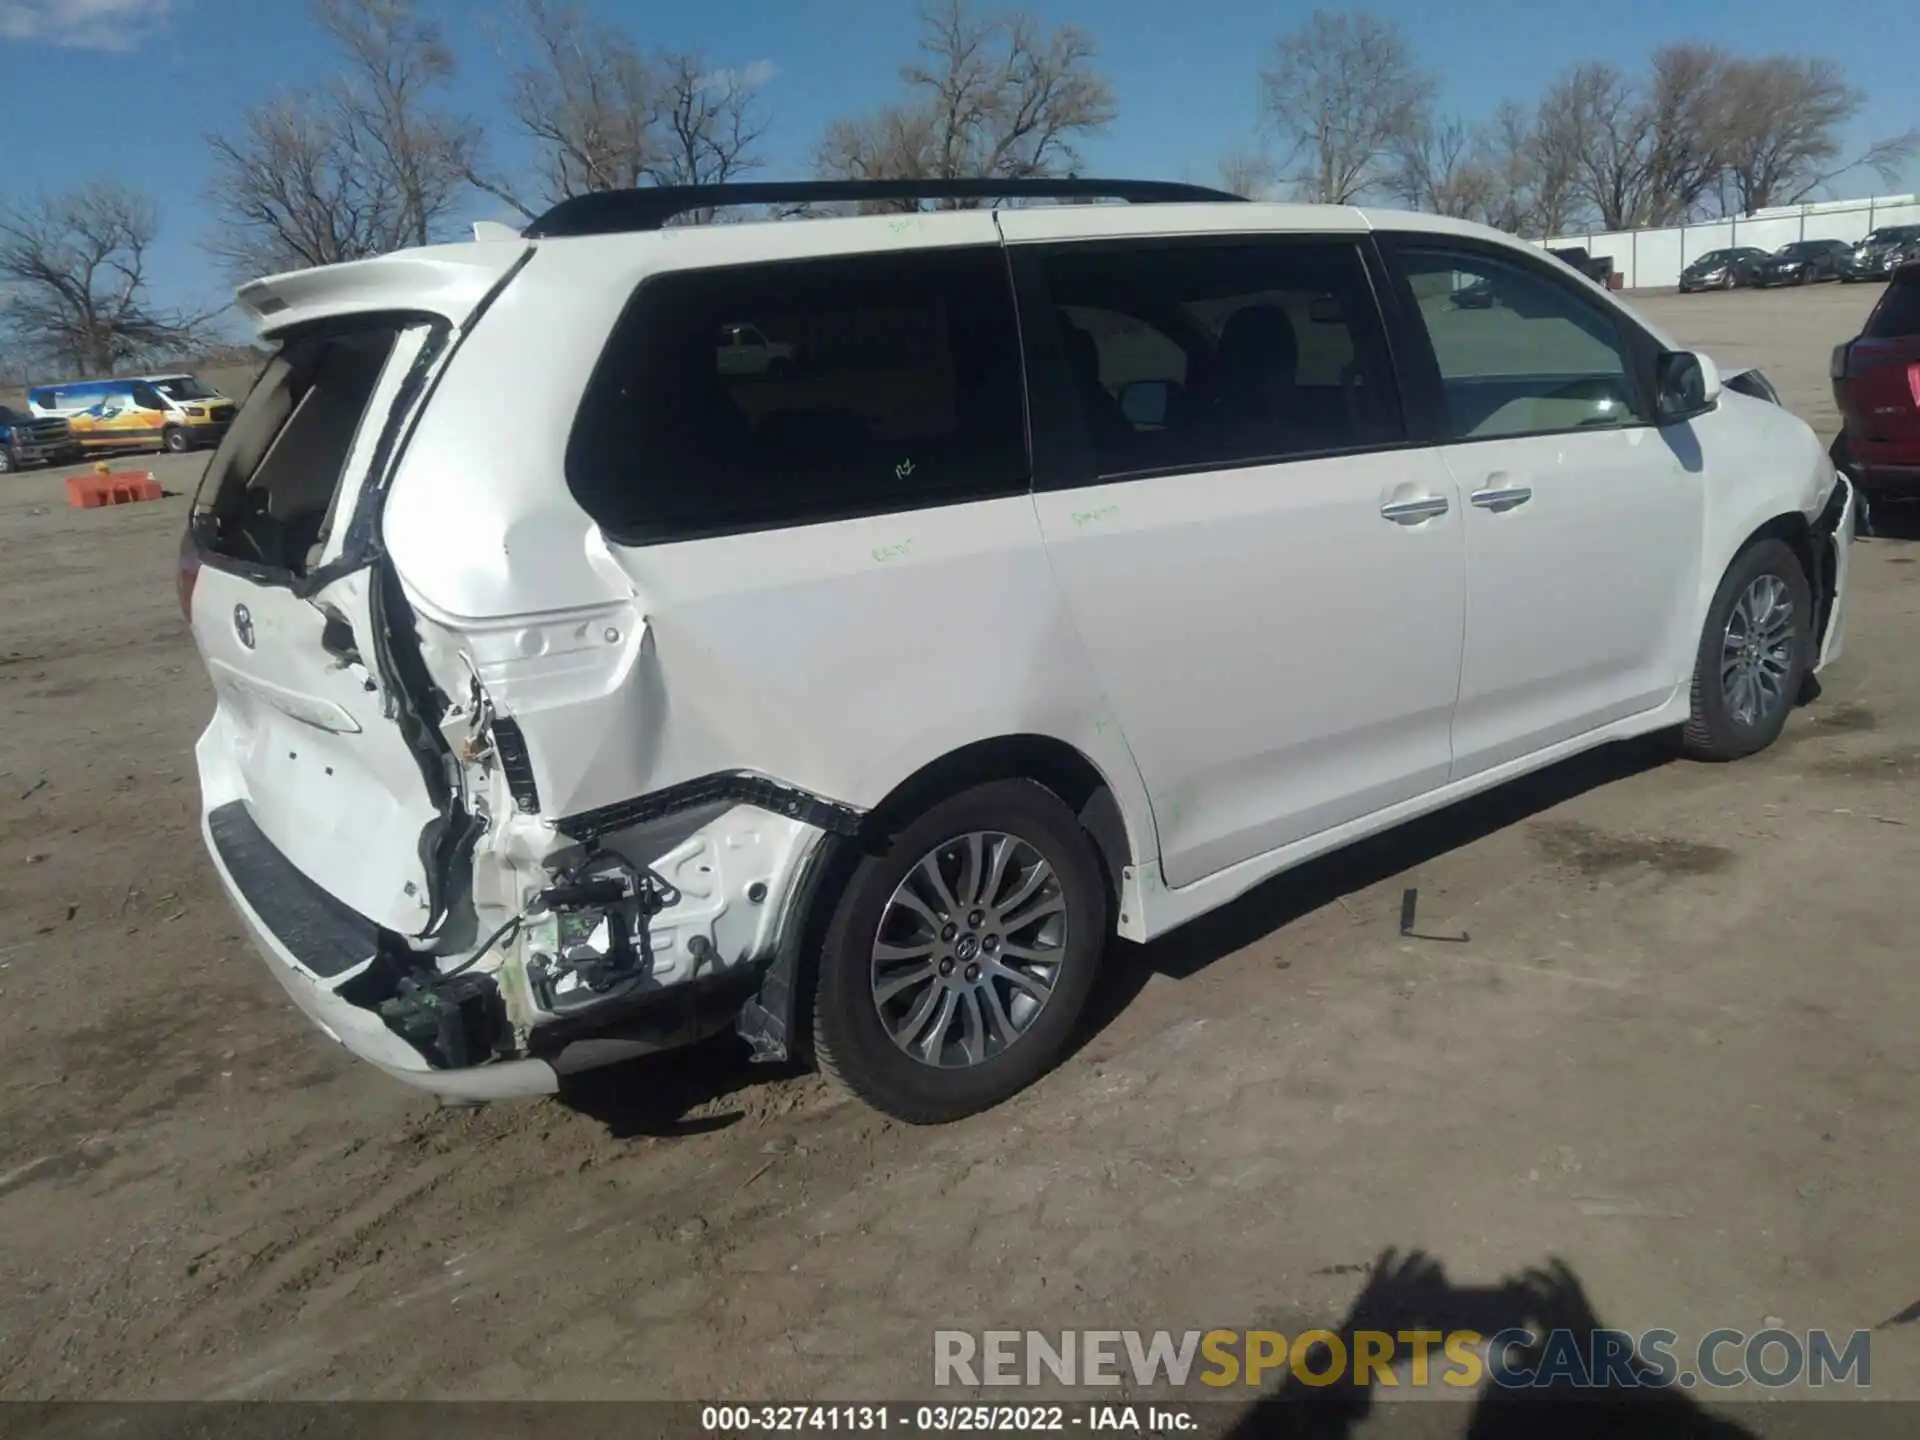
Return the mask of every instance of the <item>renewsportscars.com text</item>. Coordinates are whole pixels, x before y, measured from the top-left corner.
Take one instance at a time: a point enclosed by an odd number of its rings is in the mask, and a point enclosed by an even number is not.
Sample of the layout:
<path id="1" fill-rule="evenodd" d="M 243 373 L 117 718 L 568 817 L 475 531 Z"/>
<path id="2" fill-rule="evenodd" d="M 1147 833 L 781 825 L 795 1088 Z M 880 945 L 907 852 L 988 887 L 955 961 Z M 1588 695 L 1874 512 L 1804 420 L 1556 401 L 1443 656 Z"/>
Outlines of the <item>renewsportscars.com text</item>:
<path id="1" fill-rule="evenodd" d="M 1468 1330 L 1357 1331 L 1346 1337 L 1318 1328 L 1292 1336 L 1270 1330 L 1151 1331 L 935 1331 L 935 1386 L 1188 1386 L 1261 1389 L 1289 1380 L 1309 1386 L 1352 1385 L 1473 1388 L 1487 1382 L 1504 1387 L 1622 1388 L 1850 1385 L 1865 1390 L 1871 1383 L 1871 1332 L 1715 1329 L 1688 1350 L 1672 1330 L 1537 1331 L 1515 1327 L 1488 1335 Z"/>

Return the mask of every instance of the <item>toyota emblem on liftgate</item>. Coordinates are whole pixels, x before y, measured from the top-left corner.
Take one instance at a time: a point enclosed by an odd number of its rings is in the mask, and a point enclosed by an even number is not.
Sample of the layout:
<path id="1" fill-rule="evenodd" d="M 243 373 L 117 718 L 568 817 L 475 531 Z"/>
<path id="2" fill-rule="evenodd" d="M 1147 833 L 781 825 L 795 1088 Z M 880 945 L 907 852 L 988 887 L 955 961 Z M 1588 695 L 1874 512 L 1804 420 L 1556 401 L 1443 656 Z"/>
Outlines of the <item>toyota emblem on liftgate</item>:
<path id="1" fill-rule="evenodd" d="M 233 615 L 233 623 L 235 632 L 242 646 L 250 650 L 255 647 L 255 629 L 250 612 L 245 604 L 235 604 Z"/>

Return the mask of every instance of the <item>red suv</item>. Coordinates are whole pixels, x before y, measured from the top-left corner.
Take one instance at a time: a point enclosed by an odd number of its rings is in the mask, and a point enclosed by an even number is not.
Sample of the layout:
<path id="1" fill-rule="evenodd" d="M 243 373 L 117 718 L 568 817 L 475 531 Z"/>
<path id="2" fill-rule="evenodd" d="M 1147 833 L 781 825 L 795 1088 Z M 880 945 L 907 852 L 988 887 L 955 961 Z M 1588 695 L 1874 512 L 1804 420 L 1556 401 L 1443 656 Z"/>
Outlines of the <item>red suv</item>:
<path id="1" fill-rule="evenodd" d="M 1898 268 L 1857 338 L 1834 349 L 1830 371 L 1836 403 L 1843 417 L 1843 429 L 1834 446 L 1834 457 L 1868 496 L 1920 498 L 1920 259 Z"/>

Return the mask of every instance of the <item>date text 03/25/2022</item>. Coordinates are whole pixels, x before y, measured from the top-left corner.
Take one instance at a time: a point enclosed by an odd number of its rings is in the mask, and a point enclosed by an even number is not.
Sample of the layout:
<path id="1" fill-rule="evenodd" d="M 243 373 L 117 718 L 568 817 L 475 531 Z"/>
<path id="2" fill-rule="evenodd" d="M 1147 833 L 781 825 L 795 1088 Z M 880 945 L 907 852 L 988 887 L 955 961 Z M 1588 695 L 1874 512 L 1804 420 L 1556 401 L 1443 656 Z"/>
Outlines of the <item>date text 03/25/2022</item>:
<path id="1" fill-rule="evenodd" d="M 740 1435 L 756 1433 L 897 1432 L 913 1434 L 974 1433 L 1066 1433 L 1077 1431 L 1170 1435 L 1197 1431 L 1200 1423 L 1185 1406 L 1082 1403 L 1069 1405 L 1048 1403 L 1020 1405 L 948 1404 L 722 1405 L 702 1407 L 701 1430 L 709 1434 Z"/>

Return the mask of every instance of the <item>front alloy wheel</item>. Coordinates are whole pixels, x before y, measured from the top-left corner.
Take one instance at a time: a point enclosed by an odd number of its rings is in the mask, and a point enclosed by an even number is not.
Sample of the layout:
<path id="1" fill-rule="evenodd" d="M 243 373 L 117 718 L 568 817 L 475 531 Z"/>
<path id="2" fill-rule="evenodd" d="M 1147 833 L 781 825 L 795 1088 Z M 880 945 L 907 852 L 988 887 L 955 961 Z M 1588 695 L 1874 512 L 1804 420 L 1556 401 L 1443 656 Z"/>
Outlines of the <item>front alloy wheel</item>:
<path id="1" fill-rule="evenodd" d="M 1785 686 L 1793 671 L 1796 654 L 1795 610 L 1784 578 L 1770 573 L 1757 576 L 1735 603 L 1723 632 L 1721 662 L 1723 697 L 1729 715 L 1742 726 L 1757 726 L 1785 708 L 1791 698 Z"/>
<path id="2" fill-rule="evenodd" d="M 1088 997 L 1109 930 L 1110 903 L 1098 853 L 1074 811 L 1049 789 L 1028 780 L 997 780 L 940 801 L 870 845 L 853 867 L 826 929 L 814 999 L 814 1050 L 822 1068 L 876 1108 L 912 1123 L 938 1123 L 988 1108 L 1016 1093 L 1051 1068 L 1066 1048 Z"/>
<path id="3" fill-rule="evenodd" d="M 1690 716 L 1682 735 L 1682 748 L 1697 759 L 1728 760 L 1765 750 L 1778 737 L 1799 694 L 1811 662 L 1813 643 L 1811 591 L 1797 554 L 1782 540 L 1769 538 L 1748 546 L 1729 567 L 1710 608 L 1696 659 Z"/>

